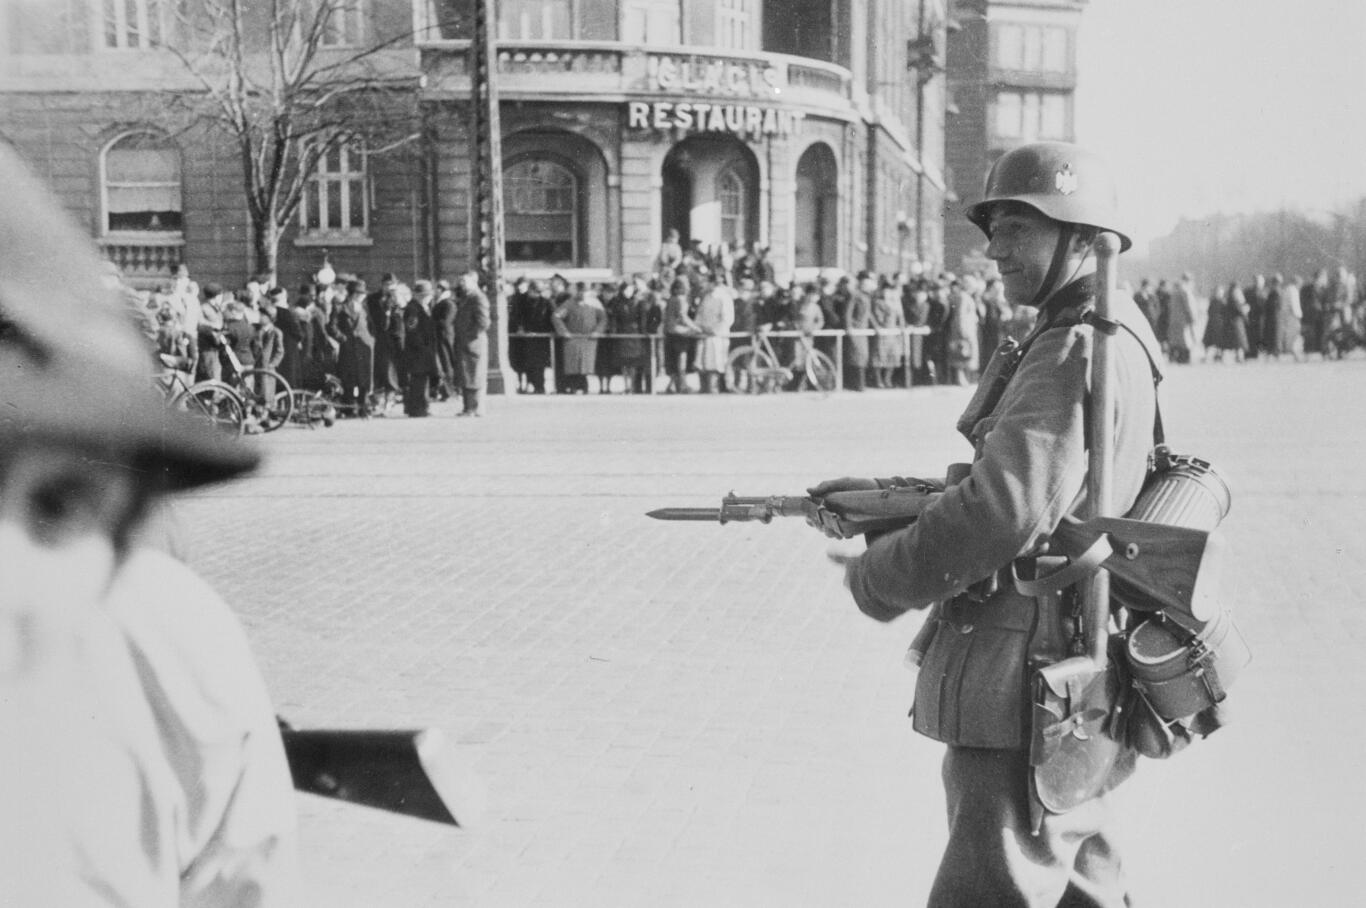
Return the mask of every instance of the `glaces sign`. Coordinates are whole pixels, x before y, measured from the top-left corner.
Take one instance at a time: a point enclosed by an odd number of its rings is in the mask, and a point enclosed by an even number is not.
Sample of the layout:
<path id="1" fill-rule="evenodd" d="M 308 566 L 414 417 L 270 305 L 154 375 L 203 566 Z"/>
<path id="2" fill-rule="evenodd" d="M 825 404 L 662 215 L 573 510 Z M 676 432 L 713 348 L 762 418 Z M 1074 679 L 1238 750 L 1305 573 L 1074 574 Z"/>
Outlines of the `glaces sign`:
<path id="1" fill-rule="evenodd" d="M 690 56 L 686 57 L 651 55 L 647 62 L 650 87 L 662 92 L 745 97 L 770 97 L 780 95 L 785 87 L 785 74 L 781 68 L 769 64 Z"/>
<path id="2" fill-rule="evenodd" d="M 708 101 L 660 102 L 631 101 L 627 106 L 627 124 L 630 129 L 666 131 L 721 132 L 754 138 L 769 135 L 787 135 L 793 133 L 804 114 L 799 111 L 762 107 L 751 104 L 722 103 L 727 99 L 777 99 L 787 85 L 783 68 L 768 63 L 688 56 L 651 55 L 648 59 L 648 88 L 673 94 L 708 96 Z"/>

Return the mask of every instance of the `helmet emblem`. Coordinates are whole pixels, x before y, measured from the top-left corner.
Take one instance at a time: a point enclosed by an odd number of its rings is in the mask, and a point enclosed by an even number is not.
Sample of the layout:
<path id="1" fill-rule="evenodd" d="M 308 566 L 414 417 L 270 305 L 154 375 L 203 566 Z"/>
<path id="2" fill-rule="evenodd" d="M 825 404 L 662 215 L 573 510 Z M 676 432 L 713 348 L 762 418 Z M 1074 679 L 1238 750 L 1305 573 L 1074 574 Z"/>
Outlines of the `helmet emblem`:
<path id="1" fill-rule="evenodd" d="M 1078 189 L 1078 179 L 1070 164 L 1070 163 L 1064 165 L 1062 169 L 1056 172 L 1055 177 L 1055 186 L 1058 192 L 1065 196 L 1073 194 Z"/>

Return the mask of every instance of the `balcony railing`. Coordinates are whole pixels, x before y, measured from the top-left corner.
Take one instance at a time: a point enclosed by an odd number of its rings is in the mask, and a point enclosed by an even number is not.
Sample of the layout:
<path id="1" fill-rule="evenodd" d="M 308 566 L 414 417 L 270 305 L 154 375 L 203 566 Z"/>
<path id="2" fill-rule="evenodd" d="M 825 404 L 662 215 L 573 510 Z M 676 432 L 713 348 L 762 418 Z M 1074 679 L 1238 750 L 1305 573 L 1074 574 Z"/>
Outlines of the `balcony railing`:
<path id="1" fill-rule="evenodd" d="M 183 237 L 168 237 L 146 238 L 125 236 L 100 238 L 96 241 L 108 259 L 117 267 L 127 283 L 139 289 L 154 289 L 158 284 L 170 280 L 178 266 L 183 262 L 185 242 Z"/>
<path id="2" fill-rule="evenodd" d="M 700 47 L 639 45 L 612 42 L 558 41 L 499 41 L 496 46 L 501 94 L 505 97 L 552 96 L 590 98 L 594 95 L 637 99 L 687 97 L 695 91 L 685 78 L 674 87 L 661 86 L 654 78 L 662 61 L 694 63 L 693 82 L 703 66 L 721 64 L 743 70 L 745 74 L 713 94 L 837 111 L 847 116 L 854 96 L 852 73 L 843 67 L 809 58 L 773 53 Z M 468 42 L 460 39 L 419 42 L 428 94 L 461 96 L 469 90 Z M 771 94 L 764 86 L 773 85 Z"/>

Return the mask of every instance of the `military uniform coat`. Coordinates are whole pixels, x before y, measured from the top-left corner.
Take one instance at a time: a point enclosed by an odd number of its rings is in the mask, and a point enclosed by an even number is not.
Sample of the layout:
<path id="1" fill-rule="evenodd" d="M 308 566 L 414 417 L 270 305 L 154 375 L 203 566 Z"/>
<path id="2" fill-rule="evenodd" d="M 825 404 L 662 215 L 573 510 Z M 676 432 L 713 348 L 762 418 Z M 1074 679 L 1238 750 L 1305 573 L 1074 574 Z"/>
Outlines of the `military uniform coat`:
<path id="1" fill-rule="evenodd" d="M 877 536 L 849 573 L 850 589 L 861 610 L 882 622 L 942 600 L 937 628 L 922 661 L 915 698 L 914 729 L 932 738 L 958 747 L 1019 749 L 1028 741 L 1030 656 L 1063 657 L 1058 629 L 1037 627 L 1038 605 L 1008 583 L 982 597 L 968 591 L 1038 548 L 1065 516 L 1083 513 L 1087 462 L 1084 428 L 1094 332 L 1088 325 L 1048 327 L 1092 301 L 1091 279 L 1082 278 L 1060 291 L 1040 313 L 1040 329 L 996 406 L 967 429 L 976 453 L 967 478 L 950 487 L 909 528 Z M 1154 430 L 1155 392 L 1148 354 L 1158 356 L 1158 345 L 1144 316 L 1130 299 L 1115 300 L 1114 315 L 1143 338 L 1143 345 L 1122 329 L 1111 339 L 1116 403 L 1113 499 L 1119 514 L 1130 509 L 1145 479 Z"/>

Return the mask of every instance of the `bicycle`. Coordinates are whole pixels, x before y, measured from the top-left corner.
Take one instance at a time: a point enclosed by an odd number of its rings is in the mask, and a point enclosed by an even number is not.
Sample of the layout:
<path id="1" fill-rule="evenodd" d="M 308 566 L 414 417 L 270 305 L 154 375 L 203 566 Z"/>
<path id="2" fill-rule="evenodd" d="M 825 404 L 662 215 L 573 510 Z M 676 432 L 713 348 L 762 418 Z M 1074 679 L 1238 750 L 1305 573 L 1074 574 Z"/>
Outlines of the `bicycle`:
<path id="1" fill-rule="evenodd" d="M 284 377 L 273 369 L 244 367 L 229 344 L 225 343 L 221 348 L 228 362 L 229 386 L 235 390 L 244 404 L 247 422 L 265 432 L 274 431 L 289 422 L 293 413 L 296 400 L 293 389 Z"/>
<path id="2" fill-rule="evenodd" d="M 165 398 L 168 407 L 190 413 L 235 434 L 242 434 L 246 426 L 247 406 L 236 390 L 224 382 L 213 380 L 190 383 L 171 358 L 163 354 L 159 356 L 165 368 L 162 372 L 154 374 L 153 381 Z"/>
<path id="3" fill-rule="evenodd" d="M 825 395 L 837 387 L 837 375 L 834 363 L 825 353 L 815 349 L 812 336 L 804 334 L 797 335 L 791 362 L 784 362 L 772 345 L 767 328 L 762 328 L 752 335 L 750 345 L 737 348 L 729 353 L 727 374 L 731 389 L 738 393 L 767 393 L 787 388 L 798 391 L 810 388 Z"/>

